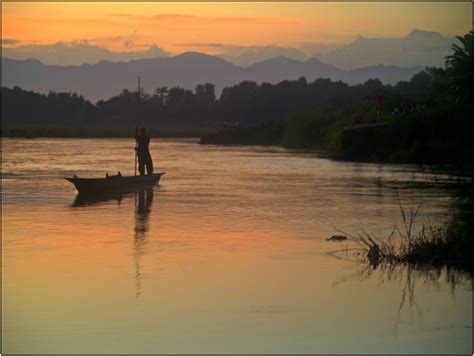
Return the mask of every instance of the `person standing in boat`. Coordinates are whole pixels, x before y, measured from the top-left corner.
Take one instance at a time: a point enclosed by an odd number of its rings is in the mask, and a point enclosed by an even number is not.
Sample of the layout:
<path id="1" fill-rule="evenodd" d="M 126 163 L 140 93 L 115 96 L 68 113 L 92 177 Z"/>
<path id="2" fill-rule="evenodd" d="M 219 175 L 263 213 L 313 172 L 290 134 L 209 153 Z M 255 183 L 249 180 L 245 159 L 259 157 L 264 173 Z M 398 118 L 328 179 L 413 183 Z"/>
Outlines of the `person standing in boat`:
<path id="1" fill-rule="evenodd" d="M 135 133 L 136 141 L 136 148 L 138 160 L 138 168 L 140 175 L 145 175 L 145 168 L 146 166 L 146 171 L 148 175 L 153 174 L 153 164 L 151 156 L 149 149 L 150 137 L 146 135 L 145 128 L 138 129 L 138 126 Z"/>

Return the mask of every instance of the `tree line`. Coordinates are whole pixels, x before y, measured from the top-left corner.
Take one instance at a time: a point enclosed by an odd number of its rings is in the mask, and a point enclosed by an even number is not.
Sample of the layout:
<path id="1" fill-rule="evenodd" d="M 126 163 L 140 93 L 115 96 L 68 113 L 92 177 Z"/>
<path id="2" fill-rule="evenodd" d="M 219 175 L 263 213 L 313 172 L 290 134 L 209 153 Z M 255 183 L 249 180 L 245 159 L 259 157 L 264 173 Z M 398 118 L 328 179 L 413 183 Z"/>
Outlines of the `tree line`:
<path id="1" fill-rule="evenodd" d="M 289 148 L 319 150 L 325 152 L 330 156 L 346 159 L 420 163 L 458 163 L 472 168 L 474 153 L 474 141 L 471 136 L 474 131 L 472 92 L 473 75 L 472 70 L 473 55 L 472 50 L 473 32 L 462 37 L 458 37 L 459 43 L 453 46 L 453 53 L 446 58 L 445 68 L 429 68 L 415 75 L 407 82 L 400 82 L 394 86 L 375 86 L 366 91 L 373 93 L 356 102 L 313 110 L 302 111 L 285 120 L 272 120 L 239 128 L 219 130 L 201 137 L 201 143 L 222 144 L 279 145 Z M 365 118 L 362 123 L 375 123 L 375 125 L 360 125 L 354 121 L 354 113 Z M 357 91 L 357 95 L 362 95 L 362 86 L 351 88 Z M 382 105 L 378 104 L 381 97 Z"/>
<path id="2" fill-rule="evenodd" d="M 271 119 L 283 119 L 302 111 L 340 106 L 360 101 L 364 97 L 376 95 L 421 95 L 426 91 L 433 76 L 426 72 L 421 72 L 413 77 L 409 82 L 399 82 L 396 86 L 384 85 L 377 79 L 368 80 L 363 84 L 351 86 L 345 83 L 322 78 L 309 82 L 303 77 L 296 80 L 286 80 L 276 84 L 264 83 L 260 84 L 250 81 L 245 81 L 230 87 L 224 88 L 219 98 L 216 97 L 215 86 L 209 83 L 197 85 L 194 91 L 177 87 L 159 87 L 152 94 L 140 90 L 140 124 L 151 127 L 206 127 L 241 126 L 260 122 Z M 75 93 L 58 93 L 51 91 L 47 94 L 42 94 L 16 87 L 12 88 L 2 87 L 2 115 L 4 122 L 17 122 L 33 124 L 49 124 L 69 126 L 132 127 L 136 124 L 138 91 L 124 90 L 118 95 L 106 100 L 100 100 L 94 104 Z"/>
<path id="3" fill-rule="evenodd" d="M 466 61 L 459 62 L 462 55 L 455 53 L 448 58 L 446 68 L 429 68 L 415 75 L 408 81 L 401 81 L 394 85 L 384 85 L 377 79 L 371 79 L 362 84 L 352 86 L 342 82 L 321 78 L 309 82 L 303 77 L 296 80 L 286 80 L 276 84 L 245 81 L 223 89 L 221 95 L 217 97 L 214 85 L 209 83 L 200 84 L 195 87 L 194 91 L 178 87 L 159 87 L 152 93 L 124 90 L 119 94 L 106 100 L 100 100 L 94 104 L 75 93 L 56 93 L 51 91 L 47 94 L 40 94 L 17 87 L 11 88 L 2 87 L 2 117 L 5 122 L 15 122 L 69 126 L 116 127 L 134 127 L 136 122 L 138 93 L 140 98 L 140 115 L 141 125 L 149 127 L 198 128 L 220 128 L 228 126 L 244 126 L 273 119 L 287 119 L 300 112 L 352 106 L 357 106 L 369 98 L 382 97 L 385 103 L 385 110 L 412 110 L 416 105 L 429 104 L 430 98 L 449 100 L 441 95 L 446 86 L 457 87 L 458 98 L 468 98 L 473 92 L 466 92 L 470 78 L 466 77 L 466 71 L 473 68 L 464 68 Z M 468 47 L 472 39 L 472 35 L 467 39 L 461 38 Z M 439 95 L 433 95 L 437 90 Z"/>

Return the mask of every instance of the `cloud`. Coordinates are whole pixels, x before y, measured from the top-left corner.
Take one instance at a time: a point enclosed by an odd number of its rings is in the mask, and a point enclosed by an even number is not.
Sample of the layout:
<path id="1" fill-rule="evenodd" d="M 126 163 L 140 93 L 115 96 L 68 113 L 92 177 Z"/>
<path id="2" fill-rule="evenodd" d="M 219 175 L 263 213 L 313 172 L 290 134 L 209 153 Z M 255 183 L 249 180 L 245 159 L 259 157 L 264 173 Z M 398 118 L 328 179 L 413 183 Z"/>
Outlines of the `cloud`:
<path id="1" fill-rule="evenodd" d="M 86 63 L 93 64 L 102 60 L 117 61 L 127 61 L 135 59 L 162 57 L 169 55 L 166 51 L 156 45 L 147 46 L 143 51 L 114 51 L 92 44 L 99 39 L 83 39 L 70 42 L 59 42 L 51 44 L 27 44 L 15 47 L 4 47 L 2 42 L 2 55 L 7 58 L 16 59 L 22 59 L 35 58 L 46 64 L 69 65 L 80 65 Z M 123 40 L 128 41 L 127 37 L 116 36 L 114 40 Z"/>
<path id="2" fill-rule="evenodd" d="M 4 45 L 16 45 L 21 43 L 22 41 L 14 39 L 1 39 L 1 44 Z"/>
<path id="3" fill-rule="evenodd" d="M 321 60 L 344 69 L 352 69 L 367 66 L 376 63 L 387 65 L 396 65 L 404 67 L 410 67 L 419 65 L 426 66 L 434 66 L 441 67 L 444 63 L 444 57 L 451 53 L 451 46 L 454 40 L 452 37 L 445 37 L 436 32 L 432 32 L 419 30 L 413 30 L 404 37 L 398 38 L 368 38 L 360 36 L 353 42 L 322 54 L 320 56 Z"/>
<path id="4" fill-rule="evenodd" d="M 220 57 L 237 65 L 245 67 L 271 58 L 282 56 L 293 59 L 300 60 L 308 59 L 307 55 L 299 49 L 290 47 L 283 47 L 275 45 L 253 46 L 247 46 L 217 43 L 183 43 L 174 45 L 178 47 L 185 47 L 187 50 L 194 49 L 204 50 L 206 52 L 211 52 Z"/>
<path id="5" fill-rule="evenodd" d="M 179 44 L 174 44 L 175 46 L 188 47 L 196 47 L 215 48 L 231 47 L 244 48 L 248 48 L 245 46 L 232 45 L 217 43 L 177 43 Z"/>
<path id="6" fill-rule="evenodd" d="M 338 48 L 345 44 L 338 43 L 322 42 L 303 42 L 297 47 L 307 54 L 311 56 L 317 56 L 321 55 Z"/>
<path id="7" fill-rule="evenodd" d="M 135 20 L 146 20 L 150 21 L 161 20 L 170 20 L 172 21 L 182 19 L 191 19 L 191 20 L 201 17 L 196 15 L 176 14 L 170 14 L 148 15 L 135 15 L 119 13 L 110 13 L 105 15 L 107 16 L 124 19 Z"/>
<path id="8" fill-rule="evenodd" d="M 264 46 L 252 46 L 236 45 L 220 43 L 177 43 L 172 46 L 186 48 L 186 50 L 190 50 L 194 49 L 206 51 L 204 52 L 209 53 L 227 55 L 233 55 L 235 56 L 240 54 L 247 50 L 254 48 L 262 47 Z"/>
<path id="9" fill-rule="evenodd" d="M 263 46 L 248 46 L 219 43 L 177 43 L 172 45 L 176 47 L 181 47 L 199 49 L 224 55 L 233 56 L 237 56 L 242 54 L 247 51 L 264 51 L 268 52 L 280 50 L 280 52 L 287 52 L 279 55 L 287 55 L 290 50 L 298 57 L 294 59 L 301 59 L 301 53 L 304 53 L 305 55 L 310 57 L 325 53 L 340 47 L 345 44 L 335 43 L 309 42 L 303 42 L 293 47 L 284 47 L 272 44 Z M 295 51 L 299 51 L 297 55 Z M 289 57 L 292 58 L 291 54 Z"/>
<path id="10" fill-rule="evenodd" d="M 312 22 L 295 17 L 290 18 L 286 17 L 233 17 L 201 16 L 195 15 L 173 14 L 141 15 L 134 15 L 118 13 L 111 13 L 106 16 L 118 19 L 132 21 L 139 21 L 140 23 L 147 22 L 158 23 L 169 22 L 175 24 L 186 22 L 199 25 L 206 24 L 233 25 L 260 26 L 258 25 L 292 26 L 308 25 Z"/>

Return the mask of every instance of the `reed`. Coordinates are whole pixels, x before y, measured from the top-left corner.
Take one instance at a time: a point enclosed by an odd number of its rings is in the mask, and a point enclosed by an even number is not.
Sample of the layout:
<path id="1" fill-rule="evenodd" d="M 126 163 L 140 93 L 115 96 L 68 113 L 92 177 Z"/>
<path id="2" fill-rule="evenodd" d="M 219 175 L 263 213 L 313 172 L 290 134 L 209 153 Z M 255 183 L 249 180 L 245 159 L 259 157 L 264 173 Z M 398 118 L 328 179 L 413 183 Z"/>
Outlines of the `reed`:
<path id="1" fill-rule="evenodd" d="M 463 221 L 455 213 L 446 224 L 437 225 L 422 223 L 419 228 L 415 229 L 419 206 L 408 211 L 400 205 L 400 212 L 402 217 L 403 225 L 401 229 L 395 226 L 387 238 L 382 240 L 368 233 L 364 232 L 353 239 L 364 252 L 358 255 L 361 259 L 374 267 L 381 265 L 393 265 L 404 264 L 414 267 L 440 268 L 444 267 L 460 269 L 470 273 L 474 273 L 474 265 L 472 259 L 474 248 L 474 232 L 472 220 Z"/>

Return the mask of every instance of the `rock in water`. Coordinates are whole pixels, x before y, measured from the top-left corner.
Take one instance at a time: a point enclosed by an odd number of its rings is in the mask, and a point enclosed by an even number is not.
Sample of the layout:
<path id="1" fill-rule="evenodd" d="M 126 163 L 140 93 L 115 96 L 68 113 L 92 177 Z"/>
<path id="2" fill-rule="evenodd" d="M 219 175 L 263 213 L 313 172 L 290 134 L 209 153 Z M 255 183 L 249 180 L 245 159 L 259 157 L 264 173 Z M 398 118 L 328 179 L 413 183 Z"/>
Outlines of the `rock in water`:
<path id="1" fill-rule="evenodd" d="M 328 241 L 344 241 L 348 239 L 346 236 L 340 235 L 333 235 L 333 236 L 325 240 Z"/>

